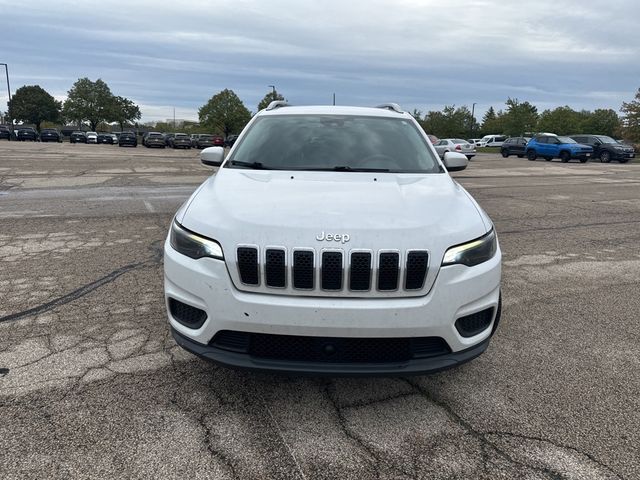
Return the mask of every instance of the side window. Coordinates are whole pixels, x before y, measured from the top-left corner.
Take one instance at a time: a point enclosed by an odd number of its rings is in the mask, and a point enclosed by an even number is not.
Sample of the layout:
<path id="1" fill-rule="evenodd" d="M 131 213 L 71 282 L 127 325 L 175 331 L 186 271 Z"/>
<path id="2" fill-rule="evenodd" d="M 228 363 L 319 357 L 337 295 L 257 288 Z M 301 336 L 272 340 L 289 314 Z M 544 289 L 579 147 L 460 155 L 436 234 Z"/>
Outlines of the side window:
<path id="1" fill-rule="evenodd" d="M 535 140 L 539 143 L 544 144 L 548 143 L 547 141 L 547 137 L 537 137 Z"/>

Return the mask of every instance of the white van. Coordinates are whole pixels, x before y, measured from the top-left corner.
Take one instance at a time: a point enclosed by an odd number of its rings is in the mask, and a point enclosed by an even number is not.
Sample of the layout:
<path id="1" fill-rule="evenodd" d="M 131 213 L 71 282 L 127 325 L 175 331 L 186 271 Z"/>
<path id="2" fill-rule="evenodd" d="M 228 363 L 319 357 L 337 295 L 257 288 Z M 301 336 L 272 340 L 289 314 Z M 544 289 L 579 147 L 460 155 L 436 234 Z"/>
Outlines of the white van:
<path id="1" fill-rule="evenodd" d="M 485 147 L 498 147 L 502 146 L 503 142 L 506 140 L 507 136 L 501 135 L 485 135 L 480 141 L 480 145 L 478 146 Z"/>

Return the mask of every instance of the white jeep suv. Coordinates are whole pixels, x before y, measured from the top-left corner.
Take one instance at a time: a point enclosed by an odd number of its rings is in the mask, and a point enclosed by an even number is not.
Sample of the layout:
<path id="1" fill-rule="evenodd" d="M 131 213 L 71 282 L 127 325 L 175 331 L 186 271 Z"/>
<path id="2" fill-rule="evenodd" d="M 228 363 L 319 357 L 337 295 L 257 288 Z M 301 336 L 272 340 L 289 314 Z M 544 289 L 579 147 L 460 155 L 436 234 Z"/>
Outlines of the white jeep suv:
<path id="1" fill-rule="evenodd" d="M 202 163 L 221 168 L 200 186 L 175 215 L 164 249 L 165 295 L 170 325 L 176 342 L 189 351 L 225 366 L 280 372 L 338 375 L 401 375 L 425 373 L 456 366 L 484 352 L 500 318 L 501 252 L 492 222 L 471 196 L 446 173 L 467 167 L 465 155 L 447 152 L 442 162 L 417 122 L 394 103 L 375 108 L 325 106 L 295 107 L 277 101 L 253 117 L 225 159 L 222 147 L 206 148 L 201 155 Z"/>

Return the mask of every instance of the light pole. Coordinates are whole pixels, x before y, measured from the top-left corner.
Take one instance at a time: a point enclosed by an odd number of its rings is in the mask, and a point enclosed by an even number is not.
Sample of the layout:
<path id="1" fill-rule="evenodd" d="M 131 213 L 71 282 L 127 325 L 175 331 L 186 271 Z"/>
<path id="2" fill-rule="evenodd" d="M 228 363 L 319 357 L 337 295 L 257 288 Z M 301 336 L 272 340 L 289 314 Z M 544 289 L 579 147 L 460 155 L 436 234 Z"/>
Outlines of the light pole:
<path id="1" fill-rule="evenodd" d="M 268 85 L 268 87 L 272 88 L 272 101 L 275 101 L 276 99 L 276 89 L 275 85 Z"/>
<path id="2" fill-rule="evenodd" d="M 11 93 L 9 80 L 8 69 L 8 65 L 5 63 L 0 63 L 1 66 L 2 64 L 5 68 L 6 74 L 7 87 L 8 95 L 8 115 L 11 126 L 11 132 L 13 136 L 13 120 L 11 117 L 10 113 L 11 97 Z"/>
<path id="3" fill-rule="evenodd" d="M 473 103 L 472 106 L 471 118 L 470 133 L 470 137 L 473 138 L 473 132 L 475 121 L 475 115 L 474 117 L 475 107 L 476 103 Z"/>

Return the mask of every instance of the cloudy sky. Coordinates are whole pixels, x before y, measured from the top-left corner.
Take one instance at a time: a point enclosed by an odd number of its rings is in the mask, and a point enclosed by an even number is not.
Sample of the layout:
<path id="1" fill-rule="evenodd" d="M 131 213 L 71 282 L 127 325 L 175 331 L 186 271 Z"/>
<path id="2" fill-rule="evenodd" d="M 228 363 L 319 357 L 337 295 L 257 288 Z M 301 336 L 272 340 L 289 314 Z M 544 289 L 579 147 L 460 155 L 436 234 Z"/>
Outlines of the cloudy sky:
<path id="1" fill-rule="evenodd" d="M 224 0 L 167 2 L 163 1 L 28 1 L 0 0 L 0 62 L 8 63 L 12 91 L 23 85 L 39 84 L 60 100 L 79 77 L 105 80 L 115 94 L 131 98 L 140 105 L 144 121 L 171 118 L 175 106 L 177 118 L 197 119 L 197 109 L 216 93 L 225 88 L 233 89 L 252 112 L 272 84 L 293 104 L 328 104 L 335 91 L 338 104 L 371 105 L 394 100 L 406 109 L 437 110 L 448 104 L 475 106 L 478 118 L 490 106 L 502 108 L 507 96 L 530 101 L 542 109 L 562 105 L 578 108 L 619 108 L 622 102 L 630 100 L 640 86 L 640 2 L 636 0 L 538 0 L 534 1 L 480 0 Z M 4 77 L 0 77 L 0 109 L 5 110 L 7 97 Z"/>

